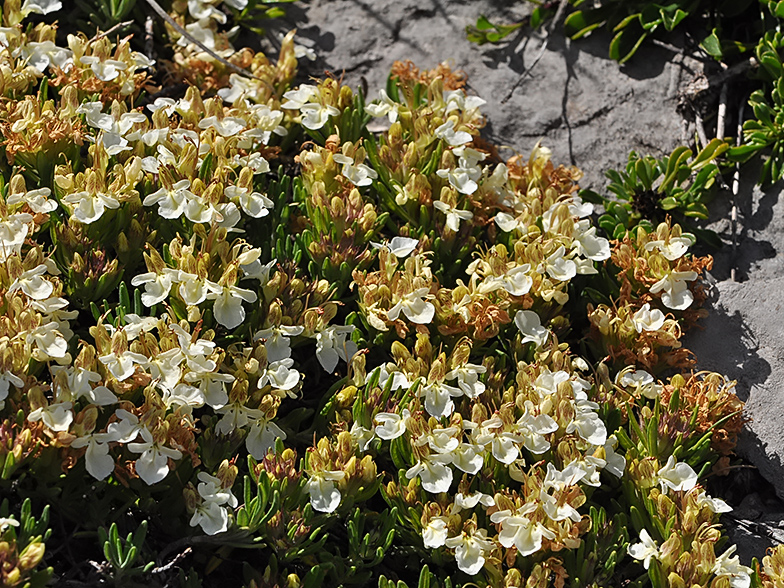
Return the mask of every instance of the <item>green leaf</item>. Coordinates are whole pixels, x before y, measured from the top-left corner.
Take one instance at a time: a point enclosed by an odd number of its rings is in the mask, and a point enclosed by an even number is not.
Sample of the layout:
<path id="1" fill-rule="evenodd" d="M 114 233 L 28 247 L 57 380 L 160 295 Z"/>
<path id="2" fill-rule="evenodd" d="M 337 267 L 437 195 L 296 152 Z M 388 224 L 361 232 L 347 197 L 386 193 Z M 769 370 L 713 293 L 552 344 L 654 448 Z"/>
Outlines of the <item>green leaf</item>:
<path id="1" fill-rule="evenodd" d="M 564 30 L 567 36 L 575 40 L 583 37 L 605 24 L 606 20 L 605 15 L 607 11 L 597 10 L 583 11 L 579 10 L 568 15 L 564 22 Z"/>
<path id="2" fill-rule="evenodd" d="M 704 39 L 700 45 L 701 48 L 718 61 L 721 61 L 723 54 L 722 45 L 716 33 L 716 29 L 714 28 L 711 34 Z"/>
<path id="3" fill-rule="evenodd" d="M 609 52 L 610 57 L 622 64 L 629 60 L 634 54 L 647 36 L 647 32 L 640 32 L 629 29 L 621 29 L 614 37 L 611 42 Z"/>
<path id="4" fill-rule="evenodd" d="M 718 138 L 714 138 L 700 151 L 690 165 L 691 169 L 696 171 L 707 165 L 713 160 L 720 156 L 730 148 L 729 144 L 722 139 Z"/>

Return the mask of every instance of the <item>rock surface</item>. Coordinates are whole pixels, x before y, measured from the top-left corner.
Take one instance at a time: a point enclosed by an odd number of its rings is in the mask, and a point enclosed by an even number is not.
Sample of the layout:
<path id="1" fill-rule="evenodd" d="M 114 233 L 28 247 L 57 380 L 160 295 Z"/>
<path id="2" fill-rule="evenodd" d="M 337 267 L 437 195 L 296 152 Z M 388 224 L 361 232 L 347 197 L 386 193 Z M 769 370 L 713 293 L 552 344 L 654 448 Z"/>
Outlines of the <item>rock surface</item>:
<path id="1" fill-rule="evenodd" d="M 607 58 L 608 36 L 602 32 L 573 43 L 556 29 L 542 53 L 542 34 L 523 29 L 501 46 L 475 46 L 465 39 L 465 28 L 481 14 L 499 22 L 515 22 L 530 9 L 528 3 L 485 0 L 311 0 L 292 5 L 279 31 L 297 27 L 299 42 L 316 50 L 317 60 L 307 68 L 309 75 L 322 76 L 325 70 L 344 76 L 348 85 L 365 87 L 371 100 L 384 85 L 394 60 L 410 60 L 423 70 L 444 62 L 468 73 L 468 90 L 487 100 L 485 137 L 512 150 L 501 155 L 528 154 L 537 141 L 552 149 L 554 162 L 577 165 L 585 174 L 581 187 L 599 189 L 606 186 L 605 170 L 624 166 L 631 150 L 661 158 L 695 133 L 677 110 L 677 96 L 701 69 L 701 62 L 651 45 L 643 46 L 631 63 L 622 67 Z M 763 557 L 765 548 L 784 541 L 784 450 L 784 295 L 784 202 L 779 202 L 779 187 L 763 192 L 753 187 L 754 171 L 749 172 L 752 181 L 741 186 L 737 201 L 739 211 L 736 248 L 728 244 L 733 241 L 726 192 L 714 208 L 715 226 L 728 245 L 717 254 L 709 316 L 703 330 L 692 333 L 686 343 L 699 357 L 699 368 L 718 371 L 737 381 L 737 391 L 751 418 L 737 450 L 774 486 L 776 493 L 741 491 L 733 515 L 725 517 L 731 540 L 738 543 L 742 562 L 749 564 L 752 556 Z M 756 488 L 765 481 L 758 477 L 747 484 Z M 510 91 L 525 71 L 525 78 L 510 96 Z M 732 267 L 738 281 L 730 281 Z"/>

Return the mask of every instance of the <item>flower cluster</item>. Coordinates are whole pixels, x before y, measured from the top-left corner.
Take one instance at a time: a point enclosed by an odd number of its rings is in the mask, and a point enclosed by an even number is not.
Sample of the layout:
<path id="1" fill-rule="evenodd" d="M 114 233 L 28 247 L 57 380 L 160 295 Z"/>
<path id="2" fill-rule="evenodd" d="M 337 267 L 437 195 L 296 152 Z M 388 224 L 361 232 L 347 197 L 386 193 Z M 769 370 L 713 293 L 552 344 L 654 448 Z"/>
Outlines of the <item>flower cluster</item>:
<path id="1" fill-rule="evenodd" d="M 128 548 L 150 555 L 187 540 L 201 571 L 216 547 L 262 548 L 264 565 L 225 572 L 228 583 L 300 585 L 366 584 L 380 580 L 380 562 L 407 578 L 406 559 L 415 556 L 464 585 L 515 586 L 613 585 L 618 578 L 647 573 L 654 585 L 748 586 L 749 573 L 728 550 L 717 556 L 718 517 L 730 507 L 699 484 L 707 471 L 725 472 L 742 418 L 731 384 L 716 374 L 677 375 L 659 382 L 662 369 L 691 367 L 680 336 L 700 315 L 699 275 L 711 262 L 688 254 L 692 240 L 671 223 L 612 243 L 593 224 L 593 207 L 578 195 L 579 170 L 555 166 L 545 146 L 504 161 L 480 135 L 484 100 L 463 91 L 464 77 L 443 65 L 429 73 L 398 63 L 386 88 L 371 103 L 333 78 L 292 87 L 300 49 L 285 35 L 277 62 L 247 49 L 234 52 L 226 26 L 256 6 L 243 0 L 173 2 L 168 31 L 173 56 L 165 75 L 192 83 L 178 93 L 143 97 L 161 73 L 131 40 L 72 33 L 60 48 L 53 24 L 24 25 L 27 14 L 49 15 L 60 2 L 6 0 L 0 32 L 0 129 L 5 137 L 0 194 L 0 488 L 17 504 L 23 494 L 50 501 L 66 525 L 99 532 L 108 515 L 123 525 L 139 520 L 154 533 L 109 538 L 104 555 Z M 0 504 L 1 572 L 10 585 L 40 564 L 44 546 L 25 530 L 29 553 L 14 544 L 15 521 Z"/>

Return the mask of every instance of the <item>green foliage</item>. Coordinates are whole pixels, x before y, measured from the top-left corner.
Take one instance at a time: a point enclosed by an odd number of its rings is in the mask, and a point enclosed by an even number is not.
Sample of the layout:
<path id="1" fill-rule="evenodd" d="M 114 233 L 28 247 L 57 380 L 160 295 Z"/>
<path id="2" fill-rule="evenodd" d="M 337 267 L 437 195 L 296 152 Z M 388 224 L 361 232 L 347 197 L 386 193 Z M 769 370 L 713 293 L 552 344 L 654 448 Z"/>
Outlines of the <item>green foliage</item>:
<path id="1" fill-rule="evenodd" d="M 466 28 L 467 37 L 469 41 L 480 45 L 487 43 L 498 43 L 511 34 L 525 25 L 524 21 L 509 25 L 497 24 L 492 23 L 483 15 L 477 19 L 476 25 L 468 25 Z M 540 10 L 538 6 L 536 10 Z"/>
<path id="2" fill-rule="evenodd" d="M 120 537 L 117 524 L 112 522 L 107 533 L 104 527 L 98 527 L 98 540 L 107 562 L 111 565 L 113 577 L 117 585 L 121 586 L 131 578 L 147 572 L 153 568 L 154 562 L 143 564 L 135 565 L 141 557 L 148 526 L 147 520 L 143 520 L 135 532 L 129 532 L 125 540 Z"/>
<path id="3" fill-rule="evenodd" d="M 701 44 L 704 50 L 717 60 L 721 60 L 726 54 L 746 51 L 748 47 L 745 43 L 725 38 L 722 33 L 722 22 L 728 23 L 754 5 L 754 0 L 723 0 L 719 2 L 704 0 L 678 0 L 659 3 L 648 0 L 603 0 L 596 2 L 581 0 L 569 0 L 569 5 L 573 8 L 566 17 L 564 24 L 565 33 L 573 39 L 579 39 L 604 26 L 613 35 L 609 47 L 609 57 L 623 64 L 633 57 L 646 40 L 662 32 L 666 35 L 690 20 L 716 23 Z M 466 28 L 468 40 L 479 44 L 499 42 L 515 30 L 524 26 L 538 27 L 555 13 L 553 9 L 557 2 L 534 2 L 536 6 L 530 17 L 511 25 L 493 24 L 481 15 L 475 25 Z M 781 10 L 775 2 L 771 6 L 771 11 Z"/>
<path id="4" fill-rule="evenodd" d="M 688 219 L 708 219 L 707 205 L 715 194 L 721 170 L 716 160 L 730 148 L 724 141 L 714 139 L 695 156 L 691 150 L 682 146 L 677 148 L 667 157 L 658 159 L 648 156 L 643 157 L 634 152 L 630 154 L 628 163 L 624 171 L 608 170 L 605 175 L 612 181 L 607 188 L 615 197 L 606 197 L 585 189 L 580 195 L 587 201 L 602 205 L 606 211 L 598 220 L 599 225 L 609 237 L 619 239 L 628 231 L 635 232 L 637 226 L 643 226 L 649 233 L 667 214 L 686 227 L 712 247 L 721 245 L 715 233 L 692 225 Z"/>
<path id="5" fill-rule="evenodd" d="M 45 505 L 38 519 L 32 515 L 32 502 L 30 498 L 25 498 L 21 505 L 18 518 L 8 515 L 13 515 L 8 498 L 4 498 L 0 505 L 0 559 L 3 563 L 0 573 L 0 586 L 20 586 L 24 588 L 42 588 L 49 584 L 53 571 L 51 567 L 42 568 L 43 558 L 45 551 L 45 543 L 50 537 L 52 531 L 48 528 L 50 507 Z"/>
<path id="6" fill-rule="evenodd" d="M 452 588 L 453 584 L 450 577 L 437 577 L 430 571 L 428 566 L 424 565 L 419 573 L 418 583 L 411 588 Z M 378 588 L 409 588 L 408 584 L 401 580 L 395 582 L 386 578 L 386 576 L 381 575 L 378 582 Z"/>
<path id="7" fill-rule="evenodd" d="M 745 162 L 753 157 L 765 154 L 759 181 L 764 187 L 784 177 L 784 67 L 782 63 L 784 36 L 779 31 L 769 31 L 760 41 L 756 48 L 756 55 L 760 65 L 757 76 L 762 82 L 763 87 L 752 92 L 748 99 L 755 118 L 744 121 L 743 127 L 743 144 L 730 150 L 729 155 L 734 161 Z"/>

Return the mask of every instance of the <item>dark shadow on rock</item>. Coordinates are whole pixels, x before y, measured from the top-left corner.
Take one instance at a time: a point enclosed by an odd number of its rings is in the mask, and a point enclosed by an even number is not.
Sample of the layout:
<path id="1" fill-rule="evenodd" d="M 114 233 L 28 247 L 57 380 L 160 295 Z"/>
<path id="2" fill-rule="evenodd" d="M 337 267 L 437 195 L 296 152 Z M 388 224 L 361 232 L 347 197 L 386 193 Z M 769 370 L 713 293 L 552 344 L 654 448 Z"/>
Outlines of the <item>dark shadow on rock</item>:
<path id="1" fill-rule="evenodd" d="M 618 66 L 624 74 L 636 80 L 651 79 L 660 75 L 668 63 L 672 61 L 673 55 L 671 51 L 656 46 L 648 42 L 644 42 L 630 60 L 623 64 Z M 572 41 L 572 46 L 577 50 L 591 55 L 595 57 L 610 61 L 609 49 L 613 34 L 601 29 L 595 31 L 586 37 Z M 553 36 L 565 37 L 562 31 L 555 31 Z"/>
<path id="2" fill-rule="evenodd" d="M 714 301 L 708 308 L 709 315 L 684 337 L 683 345 L 695 353 L 698 358 L 696 367 L 700 370 L 708 370 L 718 372 L 737 382 L 736 393 L 741 400 L 747 401 L 752 387 L 765 381 L 771 373 L 771 365 L 758 354 L 759 345 L 751 331 L 738 311 L 731 315 Z"/>
<path id="3" fill-rule="evenodd" d="M 427 55 L 427 53 L 419 43 L 403 35 L 405 30 L 404 21 L 399 21 L 399 23 L 394 23 L 387 19 L 376 9 L 372 3 L 361 0 L 350 0 L 357 6 L 362 9 L 363 13 L 369 18 L 375 21 L 390 32 L 393 42 L 401 42 L 417 52 L 421 55 Z M 432 9 L 417 8 L 409 18 L 433 17 L 437 11 Z"/>
<path id="4" fill-rule="evenodd" d="M 482 53 L 482 62 L 485 67 L 495 70 L 501 65 L 505 65 L 511 70 L 518 74 L 522 74 L 526 68 L 523 56 L 527 47 L 531 43 L 536 43 L 536 39 L 532 35 L 531 30 L 523 27 L 502 43 L 496 45 L 492 44 L 486 44 L 479 47 Z"/>
<path id="5" fill-rule="evenodd" d="M 722 241 L 723 245 L 719 250 L 711 251 L 697 245 L 692 252 L 699 255 L 711 254 L 715 258 L 711 275 L 718 281 L 731 280 L 731 269 L 736 269 L 736 281 L 743 282 L 749 278 L 749 274 L 758 268 L 761 261 L 775 258 L 777 254 L 775 246 L 769 241 L 759 238 L 759 234 L 765 231 L 777 220 L 777 214 L 774 209 L 778 203 L 784 183 L 780 182 L 762 191 L 756 185 L 761 167 L 756 161 L 743 169 L 736 199 L 737 211 L 736 233 L 733 246 L 732 202 L 729 190 L 722 190 L 709 205 L 709 218 L 706 226 L 717 232 Z"/>

